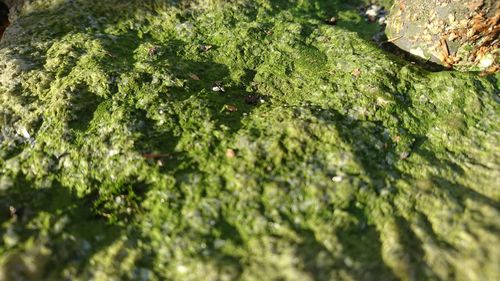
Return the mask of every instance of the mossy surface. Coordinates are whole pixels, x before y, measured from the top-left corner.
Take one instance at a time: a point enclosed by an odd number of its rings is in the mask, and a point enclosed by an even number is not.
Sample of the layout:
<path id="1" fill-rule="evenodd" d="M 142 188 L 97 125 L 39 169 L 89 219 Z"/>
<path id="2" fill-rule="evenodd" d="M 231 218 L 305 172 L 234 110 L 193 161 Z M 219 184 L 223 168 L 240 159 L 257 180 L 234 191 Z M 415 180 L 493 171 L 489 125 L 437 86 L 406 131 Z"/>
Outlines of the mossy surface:
<path id="1" fill-rule="evenodd" d="M 366 23 L 355 8 L 362 2 L 333 0 L 289 1 L 272 0 L 196 1 L 39 1 L 30 1 L 19 12 L 0 45 L 0 280 L 482 280 L 496 280 L 500 275 L 500 225 L 499 74 L 481 77 L 477 73 L 429 72 L 381 50 L 368 40 L 380 27 Z M 338 26 L 323 24 L 323 19 L 337 16 Z"/>

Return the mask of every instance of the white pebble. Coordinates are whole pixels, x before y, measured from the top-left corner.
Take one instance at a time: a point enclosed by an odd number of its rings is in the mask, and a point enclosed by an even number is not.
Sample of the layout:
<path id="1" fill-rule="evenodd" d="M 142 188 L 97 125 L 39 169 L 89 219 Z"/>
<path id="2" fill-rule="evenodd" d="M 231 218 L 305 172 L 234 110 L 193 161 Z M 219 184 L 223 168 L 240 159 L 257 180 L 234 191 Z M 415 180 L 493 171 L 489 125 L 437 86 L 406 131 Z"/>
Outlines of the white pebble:
<path id="1" fill-rule="evenodd" d="M 334 176 L 333 178 L 332 176 L 332 181 L 334 182 L 338 182 L 337 183 L 342 181 L 343 179 L 343 177 L 341 176 Z"/>

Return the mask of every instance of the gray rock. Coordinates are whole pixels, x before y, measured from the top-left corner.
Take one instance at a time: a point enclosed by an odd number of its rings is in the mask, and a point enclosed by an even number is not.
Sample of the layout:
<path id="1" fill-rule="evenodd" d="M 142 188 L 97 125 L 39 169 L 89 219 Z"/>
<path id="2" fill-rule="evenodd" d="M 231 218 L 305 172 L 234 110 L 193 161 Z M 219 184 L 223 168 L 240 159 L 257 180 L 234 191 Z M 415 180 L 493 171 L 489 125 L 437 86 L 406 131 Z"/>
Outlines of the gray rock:
<path id="1" fill-rule="evenodd" d="M 439 0 L 435 1 L 421 0 L 396 0 L 391 10 L 386 31 L 389 40 L 402 49 L 430 61 L 446 66 L 464 70 L 479 69 L 498 70 L 499 57 L 500 11 L 500 1 L 494 0 Z"/>

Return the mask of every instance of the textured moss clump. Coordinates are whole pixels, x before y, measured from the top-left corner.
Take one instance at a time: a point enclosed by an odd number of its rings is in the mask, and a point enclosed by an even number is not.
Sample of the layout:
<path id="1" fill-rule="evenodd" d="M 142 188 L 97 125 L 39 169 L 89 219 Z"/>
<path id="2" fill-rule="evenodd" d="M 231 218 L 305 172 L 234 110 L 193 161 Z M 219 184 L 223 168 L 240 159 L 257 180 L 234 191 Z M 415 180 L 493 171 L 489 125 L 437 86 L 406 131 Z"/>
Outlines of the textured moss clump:
<path id="1" fill-rule="evenodd" d="M 368 40 L 380 27 L 366 23 L 356 10 L 360 3 L 330 0 L 292 1 L 251 0 L 219 1 L 38 1 L 29 1 L 17 13 L 0 46 L 0 280 L 479 280 L 496 280 L 500 274 L 500 223 L 499 74 L 481 77 L 477 73 L 429 72 L 385 52 Z M 338 26 L 325 25 L 323 20 L 335 16 Z"/>

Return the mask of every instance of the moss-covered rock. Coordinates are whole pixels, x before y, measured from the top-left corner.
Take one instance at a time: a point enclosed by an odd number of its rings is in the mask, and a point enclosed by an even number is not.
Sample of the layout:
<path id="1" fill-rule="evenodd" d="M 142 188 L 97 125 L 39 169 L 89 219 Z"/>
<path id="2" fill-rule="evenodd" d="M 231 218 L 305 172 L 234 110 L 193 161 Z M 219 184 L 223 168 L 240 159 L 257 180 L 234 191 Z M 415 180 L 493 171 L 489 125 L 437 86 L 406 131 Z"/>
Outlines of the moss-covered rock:
<path id="1" fill-rule="evenodd" d="M 339 0 L 281 1 L 262 0 L 132 1 L 37 0 L 20 7 L 0 46 L 0 280 L 495 280 L 500 274 L 500 179 L 499 122 L 499 73 L 481 78 L 477 73 L 429 72 L 382 51 L 368 40 L 380 27 L 366 23 L 356 10 L 359 3 L 349 4 Z M 325 18 L 337 17 L 337 26 L 324 24 Z"/>

